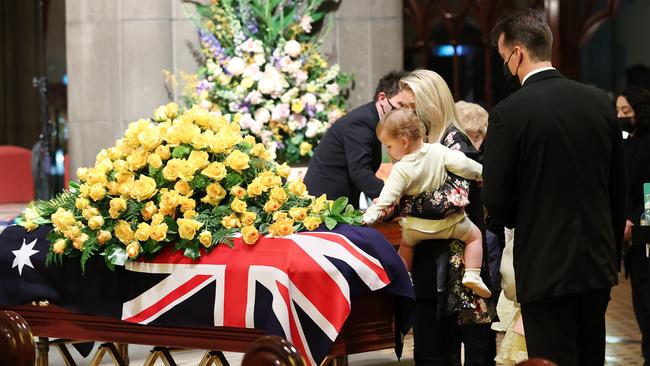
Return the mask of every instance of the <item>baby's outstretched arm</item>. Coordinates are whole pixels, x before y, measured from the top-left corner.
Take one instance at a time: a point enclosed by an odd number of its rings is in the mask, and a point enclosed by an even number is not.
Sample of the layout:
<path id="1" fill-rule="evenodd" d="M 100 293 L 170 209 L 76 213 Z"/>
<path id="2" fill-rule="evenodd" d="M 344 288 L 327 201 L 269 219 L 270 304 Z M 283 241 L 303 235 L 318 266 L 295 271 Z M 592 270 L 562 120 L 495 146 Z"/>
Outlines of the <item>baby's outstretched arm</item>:
<path id="1" fill-rule="evenodd" d="M 395 164 L 376 202 L 367 209 L 363 217 L 363 221 L 367 224 L 372 224 L 380 218 L 383 212 L 393 206 L 402 195 L 407 183 L 407 176 L 401 170 L 399 164 Z"/>

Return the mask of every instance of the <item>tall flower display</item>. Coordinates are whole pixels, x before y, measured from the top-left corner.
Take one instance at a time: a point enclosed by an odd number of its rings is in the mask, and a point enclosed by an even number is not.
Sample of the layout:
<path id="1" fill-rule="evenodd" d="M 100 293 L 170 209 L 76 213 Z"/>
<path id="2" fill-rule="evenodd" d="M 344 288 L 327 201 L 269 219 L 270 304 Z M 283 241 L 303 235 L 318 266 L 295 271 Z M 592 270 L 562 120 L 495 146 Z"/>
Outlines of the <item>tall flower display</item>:
<path id="1" fill-rule="evenodd" d="M 100 151 L 93 167 L 77 169 L 78 183 L 71 183 L 71 189 L 52 200 L 33 203 L 16 221 L 29 231 L 45 223 L 54 225 L 49 237 L 52 244 L 47 262 L 59 261 L 65 256 L 79 257 L 83 266 L 87 259 L 96 254 L 102 254 L 110 267 L 156 253 L 170 244 L 192 259 L 221 244 L 232 244 L 234 235 L 240 235 L 245 244 L 255 244 L 261 235 L 285 236 L 300 230 L 314 230 L 323 223 L 330 229 L 338 223 L 361 224 L 360 213 L 348 205 L 345 197 L 332 202 L 324 196 L 314 197 L 309 195 L 301 180 L 288 181 L 290 166 L 271 161 L 271 152 L 249 135 L 243 135 L 239 123 L 229 121 L 226 117 L 197 107 L 181 112 L 175 103 L 157 108 L 151 119 L 141 119 L 130 124 L 123 137 L 113 147 Z"/>
<path id="2" fill-rule="evenodd" d="M 338 65 L 329 66 L 319 51 L 318 42 L 312 27 L 319 23 L 325 13 L 318 11 L 324 0 L 212 0 L 211 5 L 196 5 L 201 19 L 196 23 L 199 29 L 203 62 L 196 75 L 186 80 L 185 98 L 188 104 L 195 104 L 228 117 L 264 145 L 274 159 L 284 162 L 293 163 L 307 160 L 327 128 L 344 113 L 346 96 L 344 92 L 352 78 L 340 72 Z"/>

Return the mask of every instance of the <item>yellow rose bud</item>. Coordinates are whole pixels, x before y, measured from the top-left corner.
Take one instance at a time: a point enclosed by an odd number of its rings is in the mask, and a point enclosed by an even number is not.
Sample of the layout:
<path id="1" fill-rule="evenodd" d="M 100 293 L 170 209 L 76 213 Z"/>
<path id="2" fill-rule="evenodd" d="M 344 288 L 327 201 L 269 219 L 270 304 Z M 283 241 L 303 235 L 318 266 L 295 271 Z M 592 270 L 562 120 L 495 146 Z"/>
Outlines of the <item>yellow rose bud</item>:
<path id="1" fill-rule="evenodd" d="M 81 235 L 81 229 L 77 226 L 69 226 L 64 232 L 65 237 L 69 239 L 73 240 L 77 238 Z"/>
<path id="2" fill-rule="evenodd" d="M 188 158 L 188 163 L 193 166 L 195 170 L 202 169 L 206 167 L 210 164 L 209 160 L 209 156 L 207 152 L 203 151 L 193 150 L 190 154 Z"/>
<path id="3" fill-rule="evenodd" d="M 222 226 L 228 229 L 236 227 L 240 227 L 241 223 L 238 217 L 234 213 L 230 215 L 223 217 L 222 222 L 221 221 Z"/>
<path id="4" fill-rule="evenodd" d="M 183 168 L 184 162 L 180 159 L 173 158 L 167 162 L 162 172 L 165 179 L 169 181 L 175 181 L 178 177 L 181 170 Z"/>
<path id="5" fill-rule="evenodd" d="M 244 198 L 246 194 L 246 190 L 240 186 L 235 186 L 231 188 L 230 193 L 236 197 L 240 199 L 242 199 Z"/>
<path id="6" fill-rule="evenodd" d="M 266 150 L 265 146 L 259 142 L 252 147 L 250 151 L 251 155 L 258 157 L 260 157 L 265 154 Z"/>
<path id="7" fill-rule="evenodd" d="M 256 143 L 256 140 L 254 136 L 248 135 L 244 137 L 243 142 L 247 144 L 252 146 L 253 145 Z"/>
<path id="8" fill-rule="evenodd" d="M 192 219 L 177 219 L 178 229 L 178 234 L 181 239 L 192 240 L 195 236 L 198 229 L 203 225 L 202 223 Z"/>
<path id="9" fill-rule="evenodd" d="M 312 212 L 317 213 L 318 213 L 323 210 L 324 206 L 324 205 L 327 201 L 327 198 L 325 194 L 323 194 L 315 200 L 313 202 L 310 208 L 311 208 Z"/>
<path id="10" fill-rule="evenodd" d="M 97 240 L 100 245 L 102 245 L 112 238 L 112 234 L 108 231 L 104 230 L 100 230 L 97 236 Z"/>
<path id="11" fill-rule="evenodd" d="M 153 215 L 157 213 L 157 208 L 154 203 L 154 202 L 150 201 L 145 204 L 145 205 L 143 209 L 141 210 L 141 214 L 143 218 L 145 221 L 149 221 L 152 217 Z"/>
<path id="12" fill-rule="evenodd" d="M 307 216 L 307 208 L 295 207 L 289 210 L 289 214 L 294 220 L 299 221 L 303 221 Z"/>
<path id="13" fill-rule="evenodd" d="M 241 217 L 240 219 L 242 224 L 248 226 L 253 225 L 257 217 L 257 214 L 253 212 L 245 212 Z"/>
<path id="14" fill-rule="evenodd" d="M 161 190 L 162 194 L 162 197 L 161 195 L 159 207 L 162 208 L 164 207 L 169 209 L 173 209 L 180 204 L 180 197 L 177 191 L 168 191 L 162 192 Z"/>
<path id="15" fill-rule="evenodd" d="M 29 232 L 30 232 L 38 227 L 38 226 L 39 225 L 32 221 L 27 220 L 21 225 Z"/>
<path id="16" fill-rule="evenodd" d="M 138 241 L 133 241 L 127 245 L 126 250 L 129 259 L 133 259 L 137 258 L 140 252 L 140 245 Z"/>
<path id="17" fill-rule="evenodd" d="M 321 217 L 309 216 L 303 220 L 303 224 L 307 230 L 314 230 L 319 227 L 322 222 L 320 218 Z"/>
<path id="18" fill-rule="evenodd" d="M 188 209 L 183 212 L 183 218 L 190 219 L 192 219 L 198 215 L 198 213 L 193 209 Z"/>
<path id="19" fill-rule="evenodd" d="M 153 120 L 157 122 L 163 122 L 167 120 L 166 110 L 165 106 L 161 106 L 157 108 L 156 108 L 153 113 Z"/>
<path id="20" fill-rule="evenodd" d="M 288 214 L 285 212 L 275 212 L 273 215 L 273 221 L 278 221 L 283 220 L 288 218 Z"/>
<path id="21" fill-rule="evenodd" d="M 241 229 L 241 233 L 243 241 L 247 244 L 251 245 L 256 243 L 259 239 L 259 233 L 257 229 L 253 226 L 245 226 Z"/>
<path id="22" fill-rule="evenodd" d="M 84 233 L 83 233 L 79 235 L 79 236 L 72 240 L 73 246 L 74 248 L 78 250 L 82 250 L 83 248 L 84 243 L 88 240 L 88 235 Z"/>
<path id="23" fill-rule="evenodd" d="M 276 174 L 284 178 L 290 177 L 289 176 L 291 172 L 291 168 L 287 165 L 286 161 L 285 163 L 276 166 Z"/>
<path id="24" fill-rule="evenodd" d="M 133 153 L 128 156 L 127 156 L 126 160 L 129 164 L 129 166 L 130 170 L 135 171 L 136 171 L 144 167 L 147 163 L 147 155 L 146 151 L 142 150 L 138 150 Z"/>
<path id="25" fill-rule="evenodd" d="M 143 242 L 148 240 L 150 236 L 151 228 L 149 224 L 145 223 L 139 223 L 137 227 L 136 231 L 134 235 L 137 240 Z"/>
<path id="26" fill-rule="evenodd" d="M 52 222 L 55 227 L 60 231 L 65 231 L 69 227 L 75 224 L 76 221 L 72 212 L 70 212 L 60 207 L 59 207 L 55 213 L 51 217 Z"/>
<path id="27" fill-rule="evenodd" d="M 95 184 L 90 187 L 89 195 L 92 200 L 97 201 L 98 201 L 104 198 L 106 194 L 106 190 L 104 186 L 101 184 Z"/>
<path id="28" fill-rule="evenodd" d="M 296 180 L 289 183 L 288 188 L 290 192 L 297 196 L 301 197 L 307 194 L 307 192 L 305 184 L 300 180 Z"/>
<path id="29" fill-rule="evenodd" d="M 76 174 L 77 178 L 81 181 L 85 182 L 86 180 L 86 176 L 89 168 L 81 167 L 77 169 Z"/>
<path id="30" fill-rule="evenodd" d="M 175 103 L 172 102 L 165 105 L 165 110 L 166 114 L 169 119 L 172 119 L 176 117 L 178 113 L 179 107 L 176 103 Z"/>
<path id="31" fill-rule="evenodd" d="M 168 160 L 171 156 L 171 152 L 168 146 L 164 145 L 159 145 L 155 150 L 155 154 L 159 156 L 163 160 Z"/>
<path id="32" fill-rule="evenodd" d="M 155 241 L 162 241 L 166 239 L 166 235 L 168 227 L 167 224 L 162 223 L 151 227 L 150 238 Z"/>
<path id="33" fill-rule="evenodd" d="M 217 200 L 221 200 L 226 197 L 227 193 L 219 183 L 212 183 L 206 187 L 206 193 L 212 198 Z"/>
<path id="34" fill-rule="evenodd" d="M 127 206 L 127 202 L 125 199 L 121 198 L 114 198 L 110 200 L 109 204 L 110 208 L 120 212 L 125 211 Z"/>
<path id="35" fill-rule="evenodd" d="M 265 203 L 264 208 L 263 208 L 265 212 L 270 213 L 278 210 L 281 206 L 277 201 L 271 199 Z"/>
<path id="36" fill-rule="evenodd" d="M 208 165 L 208 167 L 202 170 L 201 174 L 206 176 L 216 181 L 220 181 L 226 176 L 227 172 L 225 166 L 221 163 L 217 162 L 213 162 Z"/>
<path id="37" fill-rule="evenodd" d="M 159 213 L 157 213 L 153 215 L 151 219 L 151 225 L 157 225 L 163 222 L 165 216 Z"/>
<path id="38" fill-rule="evenodd" d="M 90 206 L 82 210 L 82 215 L 86 220 L 90 220 L 91 218 L 95 216 L 99 216 L 100 214 L 98 209 L 94 207 Z"/>
<path id="39" fill-rule="evenodd" d="M 93 230 L 99 230 L 104 224 L 104 218 L 101 216 L 92 216 L 88 221 L 88 227 L 89 227 Z"/>
<path id="40" fill-rule="evenodd" d="M 209 248 L 212 244 L 212 237 L 211 232 L 203 230 L 199 235 L 199 241 L 204 247 Z"/>
<path id="41" fill-rule="evenodd" d="M 63 253 L 67 246 L 67 241 L 64 239 L 58 239 L 53 245 L 53 252 L 56 254 L 63 254 Z"/>
<path id="42" fill-rule="evenodd" d="M 131 185 L 129 192 L 132 198 L 138 200 L 136 201 L 141 202 L 150 198 L 158 191 L 156 187 L 157 187 L 156 182 L 153 178 L 143 175 L 141 175 L 139 179 L 134 181 Z"/>
<path id="43" fill-rule="evenodd" d="M 237 198 L 235 198 L 232 202 L 230 206 L 233 211 L 239 213 L 245 213 L 246 211 L 247 205 L 244 201 L 240 200 Z"/>
<path id="44" fill-rule="evenodd" d="M 288 199 L 285 189 L 282 187 L 274 187 L 270 192 L 270 197 L 278 202 L 282 204 L 283 203 Z"/>
<path id="45" fill-rule="evenodd" d="M 179 193 L 184 196 L 189 197 L 193 194 L 193 192 L 192 188 L 188 182 L 183 180 L 179 180 L 174 186 L 174 190 L 175 190 Z"/>
<path id="46" fill-rule="evenodd" d="M 129 168 L 129 166 L 127 162 L 124 160 L 120 159 L 113 162 L 113 166 L 116 173 L 127 172 Z"/>
<path id="47" fill-rule="evenodd" d="M 268 188 L 272 188 L 272 187 L 281 185 L 282 183 L 281 178 L 275 175 L 273 172 L 269 171 L 264 171 L 263 173 L 259 174 L 257 178 L 261 184 Z"/>
<path id="48" fill-rule="evenodd" d="M 313 149 L 313 145 L 307 142 L 302 142 L 300 145 L 300 150 L 299 154 L 302 156 L 308 155 L 312 150 Z"/>
<path id="49" fill-rule="evenodd" d="M 120 220 L 114 229 L 114 233 L 118 240 L 119 240 L 125 245 L 133 241 L 134 237 L 134 233 L 129 223 L 123 220 Z"/>
<path id="50" fill-rule="evenodd" d="M 88 207 L 90 203 L 89 202 L 87 199 L 83 198 L 77 198 L 75 201 L 75 207 L 80 210 L 82 210 Z"/>
<path id="51" fill-rule="evenodd" d="M 293 233 L 293 226 L 294 222 L 290 219 L 285 219 L 278 221 L 273 224 L 269 227 L 269 232 L 274 236 L 280 237 L 289 235 Z"/>
<path id="52" fill-rule="evenodd" d="M 244 170 L 249 169 L 249 161 L 250 159 L 248 155 L 238 150 L 235 150 L 226 158 L 225 163 L 232 169 L 240 173 Z"/>
<path id="53" fill-rule="evenodd" d="M 160 156 L 154 153 L 148 156 L 147 159 L 148 164 L 155 169 L 159 169 L 162 165 L 163 164 L 162 160 Z"/>

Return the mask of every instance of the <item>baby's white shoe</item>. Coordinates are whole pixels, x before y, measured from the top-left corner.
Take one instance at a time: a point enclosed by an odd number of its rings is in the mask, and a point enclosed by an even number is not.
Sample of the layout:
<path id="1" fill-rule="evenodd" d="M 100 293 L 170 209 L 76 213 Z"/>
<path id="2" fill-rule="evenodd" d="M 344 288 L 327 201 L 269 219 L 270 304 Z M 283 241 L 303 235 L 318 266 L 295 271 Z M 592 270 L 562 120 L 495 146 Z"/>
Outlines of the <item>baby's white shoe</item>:
<path id="1" fill-rule="evenodd" d="M 462 284 L 466 287 L 470 289 L 474 292 L 479 296 L 483 298 L 487 298 L 491 297 L 492 293 L 485 284 L 480 276 L 480 268 L 466 268 L 462 280 Z"/>

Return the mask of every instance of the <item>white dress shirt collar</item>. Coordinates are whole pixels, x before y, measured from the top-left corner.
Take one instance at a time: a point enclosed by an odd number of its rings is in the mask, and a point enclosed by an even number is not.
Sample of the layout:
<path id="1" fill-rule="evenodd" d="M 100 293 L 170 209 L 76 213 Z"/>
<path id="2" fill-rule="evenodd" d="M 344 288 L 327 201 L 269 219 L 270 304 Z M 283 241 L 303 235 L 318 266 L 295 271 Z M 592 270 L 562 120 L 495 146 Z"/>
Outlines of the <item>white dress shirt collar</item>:
<path id="1" fill-rule="evenodd" d="M 546 71 L 549 70 L 553 70 L 556 68 L 552 67 L 542 67 L 535 69 L 526 74 L 523 79 L 521 84 L 524 85 L 527 79 L 531 76 L 540 72 Z"/>

